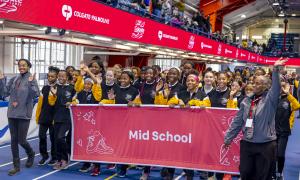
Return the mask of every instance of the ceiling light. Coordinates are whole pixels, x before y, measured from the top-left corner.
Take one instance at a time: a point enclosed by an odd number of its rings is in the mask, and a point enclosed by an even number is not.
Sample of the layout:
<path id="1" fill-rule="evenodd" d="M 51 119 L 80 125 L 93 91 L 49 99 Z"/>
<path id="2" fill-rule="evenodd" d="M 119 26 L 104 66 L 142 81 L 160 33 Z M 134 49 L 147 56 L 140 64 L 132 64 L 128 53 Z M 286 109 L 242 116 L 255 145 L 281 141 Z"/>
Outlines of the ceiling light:
<path id="1" fill-rule="evenodd" d="M 188 55 L 182 55 L 182 57 L 186 58 L 190 58 L 189 57 Z"/>
<path id="2" fill-rule="evenodd" d="M 206 56 L 209 58 L 213 58 L 215 56 Z"/>
<path id="3" fill-rule="evenodd" d="M 246 18 L 246 16 L 247 15 L 243 14 L 242 13 L 241 18 Z"/>
<path id="4" fill-rule="evenodd" d="M 198 55 L 195 53 L 187 53 L 190 55 Z"/>
<path id="5" fill-rule="evenodd" d="M 103 41 L 113 41 L 111 40 L 113 39 L 104 37 L 98 36 L 93 36 L 90 38 Z"/>
<path id="6" fill-rule="evenodd" d="M 176 51 L 176 53 L 181 54 L 185 53 L 182 51 Z"/>
<path id="7" fill-rule="evenodd" d="M 160 48 L 156 47 L 150 47 L 152 46 L 148 47 L 148 49 L 154 50 L 158 50 Z"/>
<path id="8" fill-rule="evenodd" d="M 280 5 L 279 2 L 275 2 L 274 1 L 273 6 L 279 6 Z"/>
<path id="9" fill-rule="evenodd" d="M 58 30 L 56 29 L 52 29 L 51 32 L 54 33 L 58 33 Z"/>
<path id="10" fill-rule="evenodd" d="M 171 52 L 173 51 L 169 49 L 165 49 L 165 51 L 170 52 Z"/>
<path id="11" fill-rule="evenodd" d="M 236 60 L 234 60 L 234 62 L 239 62 Z"/>
<path id="12" fill-rule="evenodd" d="M 278 16 L 283 17 L 285 16 L 284 12 L 282 10 L 279 15 L 278 13 Z"/>
<path id="13" fill-rule="evenodd" d="M 218 59 L 222 59 L 221 58 L 220 56 L 218 56 L 214 58 Z"/>
<path id="14" fill-rule="evenodd" d="M 290 15 L 294 17 L 297 15 L 295 14 Z"/>
<path id="15" fill-rule="evenodd" d="M 123 49 L 130 50 L 131 48 L 131 47 L 123 45 L 117 44 L 114 46 L 119 49 Z"/>
<path id="16" fill-rule="evenodd" d="M 173 53 L 168 53 L 168 55 L 173 56 L 177 56 L 177 54 Z"/>
<path id="17" fill-rule="evenodd" d="M 138 51 L 147 52 L 153 52 L 151 50 L 144 48 L 139 48 Z"/>
<path id="18" fill-rule="evenodd" d="M 201 53 L 201 57 L 206 57 L 206 55 L 202 54 Z"/>
<path id="19" fill-rule="evenodd" d="M 155 51 L 155 53 L 160 54 L 164 54 L 162 55 L 168 54 L 166 52 L 162 51 Z"/>
<path id="20" fill-rule="evenodd" d="M 3 24 L 4 22 L 4 20 L 0 20 L 0 24 Z"/>
<path id="21" fill-rule="evenodd" d="M 140 44 L 130 43 L 126 43 L 125 45 L 134 47 L 138 47 L 139 45 Z"/>
<path id="22" fill-rule="evenodd" d="M 37 30 L 44 31 L 48 28 L 46 27 L 42 27 L 44 28 L 40 28 Z"/>

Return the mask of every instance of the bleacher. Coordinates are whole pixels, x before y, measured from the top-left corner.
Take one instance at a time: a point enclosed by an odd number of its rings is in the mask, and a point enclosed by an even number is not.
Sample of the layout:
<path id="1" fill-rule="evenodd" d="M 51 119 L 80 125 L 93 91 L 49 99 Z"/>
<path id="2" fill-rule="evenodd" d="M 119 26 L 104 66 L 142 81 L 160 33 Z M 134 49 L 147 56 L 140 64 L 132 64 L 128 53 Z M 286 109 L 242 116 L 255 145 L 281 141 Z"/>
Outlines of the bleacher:
<path id="1" fill-rule="evenodd" d="M 286 45 L 284 50 L 284 35 L 283 33 L 275 34 L 277 33 L 272 33 L 270 39 L 269 39 L 267 47 L 263 55 L 268 56 L 278 56 L 295 57 L 299 57 L 299 53 L 294 49 L 295 47 L 295 38 L 299 38 L 299 34 L 294 33 L 290 33 L 286 34 Z"/>

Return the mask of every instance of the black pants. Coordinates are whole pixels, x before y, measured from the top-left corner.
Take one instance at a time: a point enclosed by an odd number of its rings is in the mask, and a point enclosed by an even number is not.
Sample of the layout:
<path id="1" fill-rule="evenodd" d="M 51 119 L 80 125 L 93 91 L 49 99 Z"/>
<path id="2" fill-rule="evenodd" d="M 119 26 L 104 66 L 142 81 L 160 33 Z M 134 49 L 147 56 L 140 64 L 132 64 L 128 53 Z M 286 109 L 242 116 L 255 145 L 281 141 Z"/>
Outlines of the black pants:
<path id="1" fill-rule="evenodd" d="M 54 160 L 56 160 L 56 150 L 55 146 L 54 129 L 54 125 L 52 124 L 39 124 L 39 148 L 41 156 L 45 159 L 48 159 L 49 157 L 47 150 L 47 131 L 49 130 L 50 139 L 51 143 L 51 158 Z"/>
<path id="2" fill-rule="evenodd" d="M 277 157 L 278 169 L 278 173 L 282 173 L 283 171 L 285 160 L 285 153 L 287 145 L 288 140 L 288 136 L 282 136 L 278 135 L 277 138 Z"/>
<path id="3" fill-rule="evenodd" d="M 11 149 L 14 161 L 17 160 L 19 160 L 19 149 L 18 144 L 20 144 L 25 150 L 28 156 L 34 153 L 30 145 L 27 140 L 27 135 L 30 123 L 30 120 L 26 119 L 21 119 L 9 118 L 8 120 L 9 128 L 11 136 Z"/>
<path id="4" fill-rule="evenodd" d="M 272 168 L 274 160 L 276 159 L 276 141 L 273 141 L 265 143 L 253 143 L 245 141 L 242 140 L 240 144 L 240 169 L 241 179 L 244 180 L 271 180 L 272 176 L 273 168 Z"/>
<path id="5" fill-rule="evenodd" d="M 54 136 L 57 153 L 57 160 L 59 161 L 63 160 L 68 161 L 68 147 L 66 138 L 71 125 L 68 123 L 55 123 L 54 126 L 54 132 L 55 136 Z"/>

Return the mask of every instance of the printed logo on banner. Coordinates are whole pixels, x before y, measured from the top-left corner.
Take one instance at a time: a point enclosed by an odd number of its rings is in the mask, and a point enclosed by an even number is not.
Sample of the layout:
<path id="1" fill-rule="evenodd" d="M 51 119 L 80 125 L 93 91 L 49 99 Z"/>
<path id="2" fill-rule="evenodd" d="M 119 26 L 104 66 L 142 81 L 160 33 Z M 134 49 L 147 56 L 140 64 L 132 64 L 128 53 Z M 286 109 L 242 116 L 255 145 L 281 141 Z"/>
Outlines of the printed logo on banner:
<path id="1" fill-rule="evenodd" d="M 96 15 L 85 12 L 79 11 L 75 9 L 68 5 L 63 5 L 62 8 L 62 16 L 66 18 L 66 21 L 69 21 L 71 17 L 74 17 L 90 21 L 93 21 L 98 23 L 107 24 L 109 25 L 110 23 L 110 19 Z"/>
<path id="2" fill-rule="evenodd" d="M 193 36 L 191 36 L 189 40 L 188 49 L 193 49 L 195 42 L 195 37 Z"/>
<path id="3" fill-rule="evenodd" d="M 219 43 L 218 48 L 217 54 L 221 54 L 222 52 L 222 44 L 220 44 Z"/>
<path id="4" fill-rule="evenodd" d="M 236 52 L 236 58 L 238 58 L 239 53 L 239 49 L 237 49 Z"/>
<path id="5" fill-rule="evenodd" d="M 242 53 L 241 52 L 241 57 L 246 57 L 246 55 Z"/>
<path id="6" fill-rule="evenodd" d="M 227 53 L 232 54 L 232 51 L 231 51 L 226 48 L 225 49 L 225 54 L 229 54 Z"/>
<path id="7" fill-rule="evenodd" d="M 66 21 L 70 21 L 69 20 L 72 16 L 72 7 L 68 5 L 63 5 L 62 8 L 62 14 L 66 19 Z"/>
<path id="8" fill-rule="evenodd" d="M 143 36 L 145 32 L 144 26 L 145 28 L 145 22 L 141 20 L 137 20 L 135 23 L 134 30 L 131 36 L 132 38 L 137 39 L 141 39 Z"/>
<path id="9" fill-rule="evenodd" d="M 163 34 L 163 32 L 162 31 L 158 31 L 158 36 L 159 40 L 162 40 Z"/>
<path id="10" fill-rule="evenodd" d="M 208 48 L 208 49 L 212 49 L 212 46 L 210 45 L 208 45 L 203 42 L 201 42 L 201 49 Z"/>
<path id="11" fill-rule="evenodd" d="M 0 13 L 7 13 L 16 12 L 18 9 L 18 7 L 22 6 L 23 0 L 0 0 Z"/>
<path id="12" fill-rule="evenodd" d="M 164 33 L 162 32 L 164 31 L 159 30 L 158 32 L 158 36 L 159 40 L 162 40 L 163 38 L 173 40 L 178 41 L 178 37 L 176 36 L 171 35 Z"/>
<path id="13" fill-rule="evenodd" d="M 98 131 L 94 131 L 93 130 L 89 131 L 89 136 L 86 138 L 88 139 L 88 143 L 86 148 L 86 152 L 89 154 L 95 153 L 102 154 L 113 154 L 114 150 L 105 143 L 105 139 L 102 134 Z"/>

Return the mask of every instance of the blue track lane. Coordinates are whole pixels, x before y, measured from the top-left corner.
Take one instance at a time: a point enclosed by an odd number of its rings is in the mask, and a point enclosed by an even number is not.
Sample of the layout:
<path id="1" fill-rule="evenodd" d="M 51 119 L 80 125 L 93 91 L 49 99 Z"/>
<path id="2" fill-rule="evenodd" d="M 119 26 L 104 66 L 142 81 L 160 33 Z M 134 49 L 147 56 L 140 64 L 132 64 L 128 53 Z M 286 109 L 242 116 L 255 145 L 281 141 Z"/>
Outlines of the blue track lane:
<path id="1" fill-rule="evenodd" d="M 9 179 L 10 180 L 26 180 L 39 178 L 43 179 L 60 180 L 70 179 L 74 180 L 81 179 L 105 179 L 115 174 L 115 170 L 107 170 L 105 165 L 103 165 L 101 171 L 101 175 L 97 177 L 92 177 L 87 173 L 82 173 L 77 170 L 81 167 L 81 163 L 72 162 L 69 164 L 75 164 L 67 170 L 57 171 L 52 170 L 52 167 L 46 165 L 41 167 L 37 165 L 37 164 L 41 157 L 38 154 L 36 157 L 34 167 L 29 169 L 25 168 L 26 159 L 21 161 L 21 172 L 15 176 L 11 177 L 7 175 L 8 170 L 12 167 L 11 160 L 10 145 L 5 145 L 0 147 L 0 179 L 3 180 Z M 300 120 L 296 119 L 294 128 L 291 135 L 289 139 L 286 155 L 286 162 L 284 170 L 284 174 L 285 180 L 299 180 L 300 162 Z M 111 179 L 115 180 L 119 179 L 128 180 L 139 179 L 141 174 L 141 170 L 133 169 L 129 169 L 128 173 L 126 178 L 122 178 L 114 177 Z M 150 180 L 160 180 L 160 168 L 155 168 L 151 170 Z M 38 139 L 37 138 L 29 140 L 36 153 L 39 153 L 38 146 Z M 26 156 L 24 151 L 20 146 L 20 158 L 25 158 Z M 176 170 L 176 177 L 180 176 L 183 170 Z M 199 178 L 196 172 L 196 177 L 193 179 L 199 179 Z M 179 179 L 185 179 L 183 177 Z"/>

